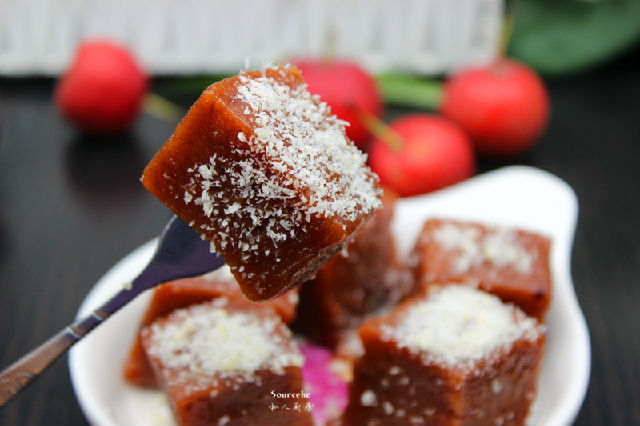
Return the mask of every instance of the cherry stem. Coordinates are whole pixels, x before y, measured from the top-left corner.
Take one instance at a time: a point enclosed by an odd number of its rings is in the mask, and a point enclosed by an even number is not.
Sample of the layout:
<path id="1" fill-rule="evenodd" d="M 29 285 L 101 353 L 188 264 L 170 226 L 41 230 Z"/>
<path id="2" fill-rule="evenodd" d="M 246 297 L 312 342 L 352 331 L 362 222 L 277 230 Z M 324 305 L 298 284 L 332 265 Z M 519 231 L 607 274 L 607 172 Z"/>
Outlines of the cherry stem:
<path id="1" fill-rule="evenodd" d="M 143 100 L 142 109 L 150 115 L 159 119 L 170 122 L 178 120 L 183 117 L 185 113 L 184 109 L 165 98 L 159 95 L 152 93 L 147 93 Z"/>
<path id="2" fill-rule="evenodd" d="M 506 57 L 508 48 L 513 34 L 516 20 L 516 15 L 514 11 L 514 5 L 507 2 L 505 6 L 505 11 L 504 15 L 503 26 L 500 38 L 499 52 L 498 53 L 499 57 Z"/>
<path id="3" fill-rule="evenodd" d="M 401 149 L 404 143 L 402 137 L 382 120 L 367 110 L 356 105 L 351 105 L 349 108 L 355 113 L 359 122 L 364 126 L 367 131 L 387 145 L 391 149 L 396 151 Z"/>
<path id="4" fill-rule="evenodd" d="M 443 95 L 443 86 L 442 82 L 438 80 L 397 73 L 384 73 L 376 76 L 376 82 L 386 103 L 407 107 L 411 107 L 425 110 L 436 111 L 439 109 Z"/>

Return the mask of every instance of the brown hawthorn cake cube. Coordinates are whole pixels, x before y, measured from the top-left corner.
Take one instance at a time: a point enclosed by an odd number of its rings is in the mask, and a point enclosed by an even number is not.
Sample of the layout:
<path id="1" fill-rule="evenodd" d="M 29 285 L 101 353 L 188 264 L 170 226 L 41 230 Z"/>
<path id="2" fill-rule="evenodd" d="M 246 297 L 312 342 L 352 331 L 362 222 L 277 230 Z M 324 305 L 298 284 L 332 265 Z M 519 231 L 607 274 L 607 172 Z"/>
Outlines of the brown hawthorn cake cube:
<path id="1" fill-rule="evenodd" d="M 385 190 L 382 200 L 382 206 L 351 242 L 345 247 L 344 252 L 334 255 L 325 265 L 320 268 L 313 279 L 303 284 L 300 291 L 300 299 L 296 320 L 293 325 L 294 330 L 317 341 L 334 347 L 347 338 L 349 331 L 358 327 L 365 317 L 395 304 L 410 291 L 410 278 L 401 264 L 397 255 L 391 225 L 397 197 L 391 191 Z"/>
<path id="2" fill-rule="evenodd" d="M 521 425 L 525 423 L 530 406 L 535 396 L 537 378 L 545 340 L 544 329 L 534 318 L 528 317 L 518 308 L 502 302 L 496 296 L 468 286 L 453 285 L 441 287 L 432 286 L 429 294 L 401 304 L 388 315 L 365 322 L 359 329 L 366 353 L 356 361 L 348 405 L 342 418 L 346 426 L 380 425 Z"/>
<path id="3" fill-rule="evenodd" d="M 312 425 L 312 420 L 303 394 L 301 366 L 304 360 L 286 327 L 271 308 L 251 306 L 246 302 L 221 298 L 213 301 L 178 310 L 142 329 L 142 341 L 160 386 L 167 394 L 177 422 L 181 426 L 227 425 Z M 286 395 L 286 399 L 276 399 L 274 393 Z M 290 409 L 282 407 L 284 401 Z"/>
<path id="4" fill-rule="evenodd" d="M 551 240 L 541 235 L 512 228 L 488 226 L 476 223 L 450 220 L 433 219 L 426 222 L 419 237 L 413 252 L 414 272 L 416 287 L 420 289 L 432 283 L 460 282 L 477 284 L 479 288 L 496 295 L 506 302 L 514 303 L 531 316 L 543 321 L 550 303 L 552 289 L 549 259 Z"/>
<path id="5" fill-rule="evenodd" d="M 165 316 L 177 309 L 223 297 L 247 300 L 240 290 L 236 281 L 227 266 L 213 272 L 197 277 L 178 280 L 163 284 L 155 288 L 149 305 L 142 319 L 141 328 L 150 324 L 156 320 Z M 156 382 L 138 332 L 124 365 L 124 377 L 127 382 L 134 385 L 144 387 L 156 387 Z M 291 322 L 295 314 L 295 310 L 298 300 L 298 288 L 293 288 L 278 298 L 259 304 L 272 307 L 285 323 Z M 260 302 L 250 302 L 256 304 Z"/>
<path id="6" fill-rule="evenodd" d="M 380 205 L 380 190 L 375 176 L 366 165 L 366 157 L 345 136 L 344 123 L 331 114 L 328 105 L 309 93 L 299 71 L 294 67 L 284 66 L 243 73 L 216 83 L 206 89 L 144 171 L 142 179 L 144 186 L 177 215 L 207 239 L 228 264 L 245 294 L 254 301 L 272 298 L 309 278 L 319 266 L 340 250 Z"/>

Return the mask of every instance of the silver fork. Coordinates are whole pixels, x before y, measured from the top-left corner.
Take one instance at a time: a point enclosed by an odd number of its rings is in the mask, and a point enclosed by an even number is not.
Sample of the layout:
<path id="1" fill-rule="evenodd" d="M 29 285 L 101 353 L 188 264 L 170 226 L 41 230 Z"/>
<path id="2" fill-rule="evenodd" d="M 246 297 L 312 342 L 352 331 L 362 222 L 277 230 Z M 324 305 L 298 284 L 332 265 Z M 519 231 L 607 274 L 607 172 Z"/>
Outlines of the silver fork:
<path id="1" fill-rule="evenodd" d="M 175 215 L 168 223 L 160 236 L 156 250 L 152 258 L 143 271 L 131 282 L 124 287 L 90 315 L 74 322 L 42 344 L 16 361 L 0 373 L 0 407 L 4 405 L 73 345 L 118 310 L 146 290 L 164 282 L 200 275 L 223 266 L 225 262 L 221 256 L 210 253 L 210 243 L 205 241 L 191 228 Z"/>

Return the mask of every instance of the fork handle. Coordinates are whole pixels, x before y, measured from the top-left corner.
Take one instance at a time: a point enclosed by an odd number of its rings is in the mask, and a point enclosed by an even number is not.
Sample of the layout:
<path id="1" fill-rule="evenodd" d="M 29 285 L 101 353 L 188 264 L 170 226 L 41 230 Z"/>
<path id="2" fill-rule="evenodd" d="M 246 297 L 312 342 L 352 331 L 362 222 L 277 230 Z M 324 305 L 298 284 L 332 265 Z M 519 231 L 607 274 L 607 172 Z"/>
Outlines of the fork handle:
<path id="1" fill-rule="evenodd" d="M 74 322 L 0 372 L 0 408 L 16 395 L 29 383 L 69 349 L 73 345 L 123 306 L 140 294 L 145 289 L 138 286 L 127 285 L 99 308 L 95 310 L 88 316 Z"/>
<path id="2" fill-rule="evenodd" d="M 105 303 L 88 316 L 73 323 L 21 358 L 0 373 L 0 408 L 5 404 L 74 344 L 118 310 L 146 290 L 160 283 L 202 274 L 216 269 L 225 264 L 224 259 L 220 255 L 211 256 L 208 242 L 201 239 L 199 235 L 183 221 L 174 216 L 168 223 L 160 237 L 156 252 L 148 265 L 130 284 L 125 286 Z"/>

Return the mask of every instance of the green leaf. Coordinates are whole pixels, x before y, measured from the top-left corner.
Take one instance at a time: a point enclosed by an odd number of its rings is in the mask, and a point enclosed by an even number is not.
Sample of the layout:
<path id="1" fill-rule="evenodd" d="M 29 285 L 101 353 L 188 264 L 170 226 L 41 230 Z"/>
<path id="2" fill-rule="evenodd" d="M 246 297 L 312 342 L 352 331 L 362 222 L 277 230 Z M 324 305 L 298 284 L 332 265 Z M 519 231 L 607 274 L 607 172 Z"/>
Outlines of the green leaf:
<path id="1" fill-rule="evenodd" d="M 640 0 L 514 0 L 513 5 L 516 21 L 509 49 L 509 55 L 524 61 L 543 73 L 554 74 L 573 72 L 601 63 L 630 46 L 640 37 Z"/>

